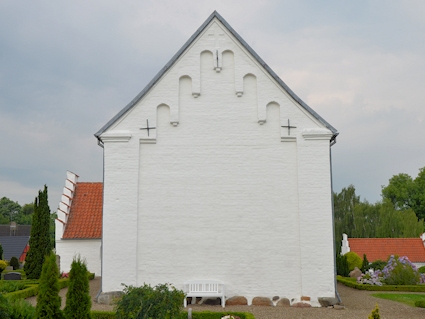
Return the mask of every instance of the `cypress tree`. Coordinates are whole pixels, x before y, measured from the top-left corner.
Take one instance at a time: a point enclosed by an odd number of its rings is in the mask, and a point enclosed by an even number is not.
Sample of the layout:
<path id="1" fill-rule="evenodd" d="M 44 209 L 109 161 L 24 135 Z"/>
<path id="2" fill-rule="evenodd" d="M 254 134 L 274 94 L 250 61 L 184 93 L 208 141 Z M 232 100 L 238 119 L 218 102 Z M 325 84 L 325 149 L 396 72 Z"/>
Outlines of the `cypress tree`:
<path id="1" fill-rule="evenodd" d="M 50 254 L 52 247 L 50 240 L 49 229 L 50 215 L 50 211 L 48 203 L 48 199 L 47 186 L 45 185 L 43 191 L 39 191 L 39 194 L 34 203 L 34 210 L 29 245 L 29 250 L 26 256 L 26 261 L 24 268 L 28 279 L 36 279 L 40 278 L 43 263 L 45 256 Z"/>
<path id="2" fill-rule="evenodd" d="M 89 287 L 88 272 L 86 264 L 84 260 L 81 260 L 80 256 L 76 256 L 78 257 L 74 257 L 69 275 L 69 280 L 70 280 L 66 297 L 66 305 L 64 309 L 64 314 L 66 319 L 90 319 L 91 317 L 90 313 L 91 309 L 91 298 L 89 292 Z"/>
<path id="3" fill-rule="evenodd" d="M 2 260 L 3 253 L 3 249 L 1 243 L 0 245 L 0 260 Z"/>
<path id="4" fill-rule="evenodd" d="M 60 319 L 64 318 L 61 309 L 61 298 L 59 295 L 59 282 L 58 284 L 59 271 L 56 262 L 56 258 L 55 254 L 51 251 L 50 255 L 46 256 L 45 261 L 42 267 L 42 271 L 40 279 L 39 288 L 39 292 L 37 296 L 36 314 L 35 318 L 56 319 Z"/>

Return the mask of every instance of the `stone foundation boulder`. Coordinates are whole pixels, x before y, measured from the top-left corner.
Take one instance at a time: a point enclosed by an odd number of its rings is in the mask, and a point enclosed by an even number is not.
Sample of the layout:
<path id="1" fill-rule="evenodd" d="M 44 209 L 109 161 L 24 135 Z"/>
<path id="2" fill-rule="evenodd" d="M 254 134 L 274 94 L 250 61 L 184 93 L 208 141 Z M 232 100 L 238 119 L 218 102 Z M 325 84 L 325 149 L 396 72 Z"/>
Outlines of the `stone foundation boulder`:
<path id="1" fill-rule="evenodd" d="M 246 298 L 242 296 L 235 296 L 226 300 L 226 305 L 230 306 L 237 305 L 247 305 L 248 303 Z"/>
<path id="2" fill-rule="evenodd" d="M 273 306 L 273 303 L 271 299 L 266 297 L 254 297 L 252 301 L 252 305 L 259 306 Z"/>

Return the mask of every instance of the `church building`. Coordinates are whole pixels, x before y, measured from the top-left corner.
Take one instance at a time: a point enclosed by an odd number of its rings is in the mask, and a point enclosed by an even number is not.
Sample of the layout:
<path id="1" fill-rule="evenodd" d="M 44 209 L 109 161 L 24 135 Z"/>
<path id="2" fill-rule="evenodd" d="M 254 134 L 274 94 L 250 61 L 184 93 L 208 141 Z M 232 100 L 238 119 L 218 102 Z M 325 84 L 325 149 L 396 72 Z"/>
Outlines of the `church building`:
<path id="1" fill-rule="evenodd" d="M 265 297 L 276 303 L 281 299 L 289 300 L 291 304 L 302 302 L 319 307 L 321 298 L 335 298 L 333 221 L 330 148 L 335 143 L 338 132 L 295 94 L 217 12 L 213 12 L 194 34 L 140 93 L 132 101 L 95 134 L 104 154 L 103 210 L 101 254 L 102 295 L 123 290 L 122 284 L 134 285 L 169 283 L 181 290 L 186 282 L 214 280 L 223 283 L 226 300 L 242 295 L 250 305 L 255 297 Z"/>

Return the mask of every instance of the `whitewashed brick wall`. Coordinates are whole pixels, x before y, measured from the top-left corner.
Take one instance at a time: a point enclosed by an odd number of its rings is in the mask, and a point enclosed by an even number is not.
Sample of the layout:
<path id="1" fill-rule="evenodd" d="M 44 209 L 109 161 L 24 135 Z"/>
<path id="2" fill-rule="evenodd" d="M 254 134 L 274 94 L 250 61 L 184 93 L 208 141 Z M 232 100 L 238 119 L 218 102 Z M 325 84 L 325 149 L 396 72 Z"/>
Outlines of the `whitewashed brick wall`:
<path id="1" fill-rule="evenodd" d="M 105 172 L 104 178 L 103 257 L 103 292 L 122 290 L 121 283 L 136 285 L 170 282 L 180 289 L 186 280 L 201 279 L 216 279 L 226 283 L 227 296 L 242 295 L 250 301 L 255 296 L 277 296 L 298 300 L 303 296 L 311 297 L 313 305 L 317 305 L 317 297 L 334 297 L 334 275 L 329 141 L 332 134 L 288 96 L 231 35 L 216 20 L 139 103 L 100 137 L 104 140 Z M 214 70 L 214 54 L 213 28 L 225 35 L 220 44 L 222 71 Z M 146 119 L 154 129 L 147 137 Z M 288 135 L 287 119 L 294 127 Z"/>
<path id="2" fill-rule="evenodd" d="M 88 270 L 93 273 L 97 276 L 101 275 L 101 239 L 80 239 L 78 240 L 56 240 L 56 254 L 60 256 L 60 272 L 69 272 L 73 258 L 79 254 L 81 258 L 86 260 Z"/>

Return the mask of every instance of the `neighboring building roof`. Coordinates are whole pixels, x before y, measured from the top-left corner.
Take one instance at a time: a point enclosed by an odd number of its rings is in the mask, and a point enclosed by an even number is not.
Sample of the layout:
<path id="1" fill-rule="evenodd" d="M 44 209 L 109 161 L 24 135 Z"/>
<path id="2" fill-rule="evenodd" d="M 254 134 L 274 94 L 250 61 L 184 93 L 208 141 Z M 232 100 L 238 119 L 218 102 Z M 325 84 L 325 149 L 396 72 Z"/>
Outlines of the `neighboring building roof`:
<path id="1" fill-rule="evenodd" d="M 228 23 L 217 11 L 214 11 L 200 27 L 171 59 L 136 97 L 123 109 L 97 132 L 95 135 L 100 140 L 100 135 L 104 132 L 119 119 L 136 105 L 149 91 L 160 79 L 174 64 L 182 54 L 183 54 L 210 23 L 216 17 L 256 60 L 274 79 L 297 103 L 321 123 L 333 133 L 333 141 L 339 133 L 332 125 L 331 125 L 312 109 L 293 92 L 277 75 L 259 56 L 245 41 Z"/>
<path id="2" fill-rule="evenodd" d="M 102 234 L 102 216 L 103 194 L 103 183 L 99 182 L 94 183 L 82 182 L 78 182 L 77 181 L 69 215 L 62 239 L 92 239 L 101 238 Z"/>
<path id="3" fill-rule="evenodd" d="M 0 225 L 0 237 L 5 236 L 30 236 L 31 230 L 31 225 L 16 225 L 15 231 L 11 230 L 11 225 L 7 224 L 9 225 Z"/>
<path id="4" fill-rule="evenodd" d="M 355 252 L 362 258 L 365 253 L 369 263 L 379 259 L 384 261 L 387 260 L 390 255 L 407 256 L 411 262 L 425 262 L 425 249 L 424 244 L 421 238 L 348 238 L 350 249 L 350 251 Z"/>
<path id="5" fill-rule="evenodd" d="M 20 259 L 21 256 L 24 252 L 25 248 L 27 245 L 30 237 L 28 236 L 4 236 L 0 237 L 0 244 L 2 245 L 3 251 L 3 259 L 5 260 L 9 260 L 13 257 Z"/>

